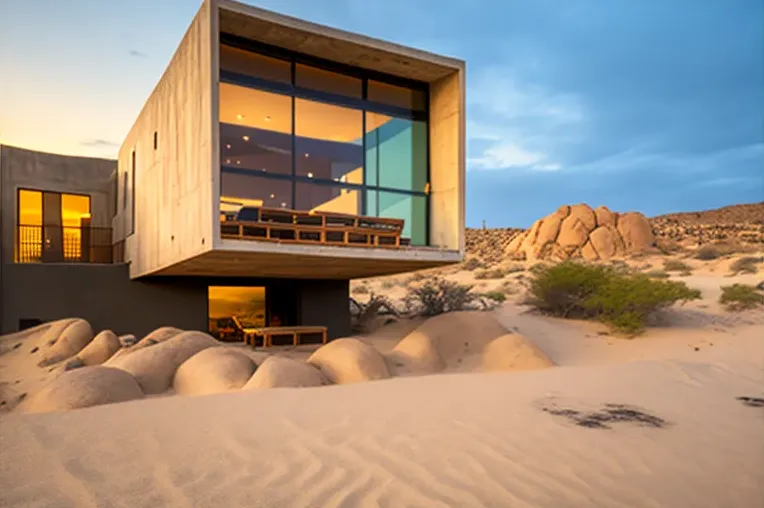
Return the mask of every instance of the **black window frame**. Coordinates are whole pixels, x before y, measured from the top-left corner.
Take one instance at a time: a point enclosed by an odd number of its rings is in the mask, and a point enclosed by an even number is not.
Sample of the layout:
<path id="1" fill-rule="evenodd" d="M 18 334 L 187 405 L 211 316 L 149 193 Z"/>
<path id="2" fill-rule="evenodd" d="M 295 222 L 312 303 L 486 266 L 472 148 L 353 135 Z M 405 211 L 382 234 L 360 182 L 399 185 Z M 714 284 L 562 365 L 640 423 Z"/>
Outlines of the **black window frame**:
<path id="1" fill-rule="evenodd" d="M 220 82 L 290 96 L 292 120 L 291 173 L 262 173 L 220 162 L 220 172 L 249 175 L 290 181 L 292 189 L 292 205 L 296 204 L 296 184 L 300 182 L 344 188 L 361 191 L 361 206 L 364 214 L 378 216 L 380 200 L 376 199 L 376 210 L 369 214 L 366 191 L 373 191 L 422 197 L 426 198 L 425 235 L 425 245 L 431 245 L 430 231 L 431 197 L 428 191 L 431 167 L 429 116 L 430 93 L 428 83 L 389 75 L 296 52 L 222 32 L 220 36 L 220 44 L 289 62 L 291 74 L 289 84 L 219 69 Z M 362 143 L 364 184 L 354 184 L 297 175 L 296 170 L 295 101 L 299 98 L 349 108 L 362 111 Z M 374 185 L 367 185 L 366 111 L 409 120 L 425 122 L 427 126 L 425 176 L 426 188 L 421 190 L 407 190 L 380 186 L 379 174 Z M 296 67 L 298 63 L 360 79 L 362 83 L 362 98 L 357 98 L 296 86 Z M 424 110 L 415 110 L 367 100 L 369 80 L 407 88 L 424 94 Z"/>

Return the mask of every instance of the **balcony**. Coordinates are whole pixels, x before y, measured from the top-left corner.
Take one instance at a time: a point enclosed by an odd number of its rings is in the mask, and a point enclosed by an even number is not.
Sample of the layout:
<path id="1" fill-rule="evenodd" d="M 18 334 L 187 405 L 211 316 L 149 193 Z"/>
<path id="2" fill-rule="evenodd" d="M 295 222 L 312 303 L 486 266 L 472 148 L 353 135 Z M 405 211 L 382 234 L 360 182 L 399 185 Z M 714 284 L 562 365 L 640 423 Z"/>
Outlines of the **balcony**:
<path id="1" fill-rule="evenodd" d="M 113 263 L 112 231 L 110 227 L 78 226 L 57 226 L 19 225 L 16 232 L 15 255 L 15 263 Z"/>

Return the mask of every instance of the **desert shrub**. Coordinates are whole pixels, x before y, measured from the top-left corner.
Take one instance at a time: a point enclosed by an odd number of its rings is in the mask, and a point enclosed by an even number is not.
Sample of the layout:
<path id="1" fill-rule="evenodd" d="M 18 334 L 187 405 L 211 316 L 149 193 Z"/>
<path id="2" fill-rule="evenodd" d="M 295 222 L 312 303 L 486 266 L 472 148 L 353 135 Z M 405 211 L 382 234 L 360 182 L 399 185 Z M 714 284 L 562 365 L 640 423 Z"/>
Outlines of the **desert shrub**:
<path id="1" fill-rule="evenodd" d="M 502 302 L 506 301 L 506 295 L 504 292 L 500 291 L 496 290 L 498 291 L 491 291 L 483 293 L 482 296 L 491 300 L 493 300 L 497 302 Z"/>
<path id="2" fill-rule="evenodd" d="M 475 279 L 483 280 L 492 279 L 498 279 L 502 278 L 506 275 L 505 271 L 500 268 L 481 270 L 475 273 Z"/>
<path id="3" fill-rule="evenodd" d="M 437 277 L 428 280 L 418 287 L 410 287 L 404 300 L 406 307 L 411 311 L 427 317 L 462 310 L 477 297 L 472 291 L 472 286 L 463 285 Z"/>
<path id="4" fill-rule="evenodd" d="M 426 277 L 425 273 L 419 272 L 415 272 L 410 276 L 409 276 L 407 280 L 406 279 L 407 284 L 418 282 L 425 279 Z"/>
<path id="5" fill-rule="evenodd" d="M 696 259 L 708 261 L 717 259 L 723 255 L 722 250 L 718 246 L 712 245 L 705 245 L 700 247 L 695 251 L 694 256 Z"/>
<path id="6" fill-rule="evenodd" d="M 525 271 L 525 267 L 523 265 L 519 264 L 514 264 L 507 266 L 505 269 L 505 274 L 510 274 L 523 272 Z"/>
<path id="7" fill-rule="evenodd" d="M 474 257 L 465 261 L 462 266 L 464 270 L 471 271 L 481 268 L 485 266 L 483 262 L 478 258 Z"/>
<path id="8" fill-rule="evenodd" d="M 655 279 L 668 279 L 671 275 L 665 271 L 661 270 L 651 270 L 647 272 L 644 274 L 648 277 Z"/>
<path id="9" fill-rule="evenodd" d="M 682 245 L 678 242 L 676 240 L 663 238 L 660 238 L 656 240 L 655 246 L 660 253 L 667 255 L 674 253 L 681 252 L 683 249 Z"/>
<path id="10" fill-rule="evenodd" d="M 382 288 L 387 290 L 391 289 L 396 285 L 394 281 L 390 280 L 384 280 L 381 284 L 381 286 Z"/>
<path id="11" fill-rule="evenodd" d="M 365 285 L 360 285 L 353 287 L 352 292 L 354 294 L 368 294 L 370 291 L 368 287 L 364 284 Z"/>
<path id="12" fill-rule="evenodd" d="M 738 259 L 732 263 L 730 267 L 730 271 L 734 274 L 743 273 L 755 274 L 758 270 L 757 265 L 759 263 L 764 262 L 764 257 L 745 256 Z"/>
<path id="13" fill-rule="evenodd" d="M 656 311 L 678 302 L 683 302 L 700 298 L 700 292 L 689 288 L 682 282 L 650 279 L 646 274 L 621 272 L 609 266 L 595 265 L 567 261 L 557 265 L 536 269 L 529 284 L 529 297 L 525 302 L 550 315 L 567 318 L 597 319 L 607 324 L 616 331 L 630 335 L 635 335 L 642 331 L 649 316 Z"/>
<path id="14" fill-rule="evenodd" d="M 505 295 L 513 294 L 517 292 L 517 288 L 513 282 L 509 281 L 505 281 L 498 287 L 497 291 L 501 292 Z"/>
<path id="15" fill-rule="evenodd" d="M 664 261 L 664 270 L 671 272 L 678 272 L 689 273 L 693 270 L 690 266 L 682 261 L 675 259 L 669 259 Z"/>
<path id="16" fill-rule="evenodd" d="M 719 301 L 728 311 L 740 311 L 755 308 L 764 304 L 764 294 L 755 286 L 743 284 L 734 284 L 730 286 L 723 286 Z"/>

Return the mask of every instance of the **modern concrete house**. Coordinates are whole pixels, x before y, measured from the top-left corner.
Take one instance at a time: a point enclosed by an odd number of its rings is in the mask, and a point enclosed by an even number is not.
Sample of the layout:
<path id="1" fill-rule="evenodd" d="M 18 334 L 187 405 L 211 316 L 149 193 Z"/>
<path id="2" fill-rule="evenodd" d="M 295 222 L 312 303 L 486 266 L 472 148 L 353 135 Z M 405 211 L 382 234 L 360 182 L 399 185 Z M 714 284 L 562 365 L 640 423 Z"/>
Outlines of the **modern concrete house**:
<path id="1" fill-rule="evenodd" d="M 0 154 L 3 216 L 2 331 L 11 331 L 36 321 L 78 315 L 122 333 L 143 333 L 160 324 L 215 331 L 230 328 L 230 318 L 253 326 L 327 325 L 330 338 L 349 333 L 349 280 L 457 263 L 464 255 L 465 113 L 465 62 L 298 20 L 228 0 L 205 0 L 121 147 L 118 162 L 55 156 L 2 147 Z M 25 280 L 47 281 L 44 291 L 22 287 Z M 80 221 L 79 231 L 67 230 L 68 214 Z M 65 236 L 78 247 L 67 257 Z M 35 244 L 25 255 L 24 245 Z M 88 196 L 78 201 L 68 195 Z"/>

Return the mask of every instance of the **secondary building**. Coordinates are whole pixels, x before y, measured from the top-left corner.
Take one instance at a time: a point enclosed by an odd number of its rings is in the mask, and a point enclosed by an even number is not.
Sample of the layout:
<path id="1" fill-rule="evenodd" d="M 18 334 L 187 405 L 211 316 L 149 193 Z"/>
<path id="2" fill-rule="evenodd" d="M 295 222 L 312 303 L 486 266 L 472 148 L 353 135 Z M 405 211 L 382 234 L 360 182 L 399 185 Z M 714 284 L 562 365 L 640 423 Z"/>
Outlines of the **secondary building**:
<path id="1" fill-rule="evenodd" d="M 3 301 L 0 319 L 5 333 L 44 320 L 73 316 L 89 318 L 96 327 L 140 334 L 160 325 L 209 330 L 223 337 L 246 327 L 327 325 L 330 338 L 349 333 L 348 289 L 350 279 L 396 273 L 460 262 L 464 253 L 464 189 L 465 171 L 464 62 L 318 25 L 227 0 L 205 0 L 167 68 L 120 148 L 118 162 L 73 158 L 2 147 L 0 156 L 3 216 L 1 280 Z"/>

